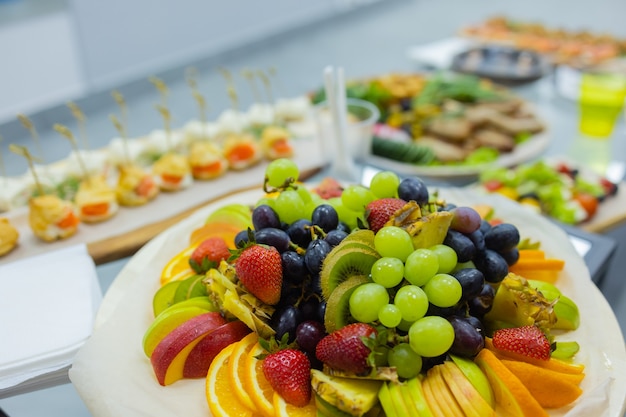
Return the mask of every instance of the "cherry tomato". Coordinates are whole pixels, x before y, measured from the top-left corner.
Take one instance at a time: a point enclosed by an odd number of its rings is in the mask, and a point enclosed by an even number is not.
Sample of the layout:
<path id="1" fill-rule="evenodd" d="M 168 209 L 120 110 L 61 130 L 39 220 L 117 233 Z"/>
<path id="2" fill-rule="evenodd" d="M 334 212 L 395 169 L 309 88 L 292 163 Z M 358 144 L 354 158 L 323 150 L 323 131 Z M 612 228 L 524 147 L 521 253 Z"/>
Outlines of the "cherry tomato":
<path id="1" fill-rule="evenodd" d="M 574 197 L 587 213 L 587 219 L 592 218 L 595 214 L 598 208 L 599 203 L 598 199 L 594 196 L 586 193 L 579 193 Z"/>

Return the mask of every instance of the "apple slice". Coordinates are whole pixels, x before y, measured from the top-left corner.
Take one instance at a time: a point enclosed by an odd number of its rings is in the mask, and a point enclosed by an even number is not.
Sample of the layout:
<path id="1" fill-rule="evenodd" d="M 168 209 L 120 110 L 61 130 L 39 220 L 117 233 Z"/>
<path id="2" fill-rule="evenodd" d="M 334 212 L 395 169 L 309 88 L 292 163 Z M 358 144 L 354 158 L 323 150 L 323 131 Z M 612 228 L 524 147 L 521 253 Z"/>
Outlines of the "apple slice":
<path id="1" fill-rule="evenodd" d="M 143 348 L 146 355 L 150 358 L 157 345 L 171 332 L 176 328 L 194 317 L 215 311 L 215 309 L 210 310 L 197 305 L 183 306 L 179 306 L 175 304 L 159 314 L 148 328 L 144 334 L 143 343 Z M 211 320 L 218 326 L 227 322 L 219 313 L 218 315 L 211 316 Z"/>
<path id="2" fill-rule="evenodd" d="M 493 392 L 488 379 L 480 368 L 473 360 L 454 355 L 450 355 L 451 359 L 470 382 L 481 395 L 483 398 L 489 405 L 493 409 L 495 406 L 495 400 L 493 394 Z"/>
<path id="3" fill-rule="evenodd" d="M 441 374 L 446 384 L 456 399 L 459 405 L 467 417 L 486 417 L 495 415 L 495 411 L 484 399 L 455 363 L 450 361 L 445 361 L 440 368 Z"/>
<path id="4" fill-rule="evenodd" d="M 411 398 L 419 413 L 420 417 L 433 417 L 433 414 L 427 402 L 422 389 L 422 384 L 420 379 L 416 377 L 411 379 L 406 382 L 405 386 L 405 390 L 407 394 Z"/>
<path id="5" fill-rule="evenodd" d="M 207 312 L 193 317 L 176 327 L 163 338 L 154 349 L 150 358 L 156 378 L 161 385 L 169 385 L 183 378 L 183 372 L 184 364 L 190 351 L 207 335 L 214 330 L 225 323 L 224 319 L 218 312 Z"/>
<path id="6" fill-rule="evenodd" d="M 237 320 L 223 324 L 216 328 L 204 337 L 189 353 L 185 361 L 182 374 L 184 378 L 201 378 L 206 377 L 210 364 L 220 351 L 229 345 L 242 339 L 252 331 L 242 322 Z"/>

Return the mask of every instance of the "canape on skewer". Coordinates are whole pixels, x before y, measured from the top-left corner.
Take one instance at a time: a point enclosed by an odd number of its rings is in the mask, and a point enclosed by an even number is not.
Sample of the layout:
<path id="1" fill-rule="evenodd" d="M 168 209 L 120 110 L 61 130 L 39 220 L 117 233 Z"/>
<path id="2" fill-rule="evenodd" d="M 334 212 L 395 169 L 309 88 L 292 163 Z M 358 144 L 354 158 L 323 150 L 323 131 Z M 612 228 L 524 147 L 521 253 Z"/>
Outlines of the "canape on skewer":
<path id="1" fill-rule="evenodd" d="M 41 239 L 49 242 L 70 237 L 76 233 L 80 220 L 77 215 L 73 204 L 54 195 L 43 195 L 37 197 L 31 198 L 29 202 L 29 224 L 34 234 Z"/>
<path id="2" fill-rule="evenodd" d="M 214 144 L 208 141 L 197 141 L 191 144 L 189 155 L 189 161 L 191 168 L 192 174 L 195 179 L 205 180 L 218 177 L 225 173 L 228 168 L 228 161 L 224 156 L 219 148 Z"/>
<path id="3" fill-rule="evenodd" d="M 18 242 L 19 234 L 16 228 L 11 224 L 7 218 L 0 218 L 0 257 L 8 253 L 16 247 Z"/>
<path id="4" fill-rule="evenodd" d="M 133 164 L 125 164 L 119 166 L 119 176 L 116 189 L 117 200 L 120 205 L 127 206 L 139 206 L 145 204 L 153 199 L 159 192 L 159 188 L 151 174 L 146 172 L 138 166 Z"/>
<path id="5" fill-rule="evenodd" d="M 244 131 L 250 125 L 246 114 L 237 110 L 227 109 L 221 113 L 217 120 L 217 130 L 216 134 L 220 136 L 225 136 L 231 134 L 238 134 Z"/>
<path id="6" fill-rule="evenodd" d="M 80 219 L 84 222 L 91 223 L 101 222 L 110 218 L 118 212 L 119 208 L 117 201 L 115 192 L 102 176 L 89 177 L 82 181 L 76 194 L 75 201 L 78 211 Z"/>
<path id="7" fill-rule="evenodd" d="M 191 120 L 183 126 L 182 131 L 184 143 L 189 145 L 197 141 L 202 141 L 211 140 L 217 136 L 219 129 L 217 123 L 205 122 L 198 120 Z"/>
<path id="8" fill-rule="evenodd" d="M 187 157 L 178 153 L 171 152 L 164 155 L 154 163 L 152 168 L 153 172 L 156 177 L 156 181 L 160 189 L 164 191 L 177 191 L 186 188 L 191 185 L 193 181 L 190 165 Z"/>
<path id="9" fill-rule="evenodd" d="M 224 144 L 223 153 L 229 163 L 229 167 L 235 170 L 241 170 L 251 166 L 257 163 L 261 160 L 262 156 L 261 148 L 254 137 L 247 134 L 238 135 L 230 134 L 226 139 Z"/>
<path id="10" fill-rule="evenodd" d="M 311 102 L 309 98 L 305 96 L 301 96 L 293 98 L 286 98 L 278 99 L 275 104 L 275 118 L 284 122 L 295 122 L 302 121 L 310 116 L 312 109 Z"/>
<path id="11" fill-rule="evenodd" d="M 261 135 L 261 148 L 266 158 L 272 160 L 280 158 L 287 158 L 292 156 L 294 152 L 290 142 L 290 133 L 284 128 L 277 126 L 269 126 L 264 128 Z"/>
<path id="12" fill-rule="evenodd" d="M 247 113 L 247 118 L 248 122 L 252 127 L 269 125 L 273 123 L 275 118 L 275 114 L 273 106 L 269 104 L 259 103 L 254 103 L 249 109 Z"/>

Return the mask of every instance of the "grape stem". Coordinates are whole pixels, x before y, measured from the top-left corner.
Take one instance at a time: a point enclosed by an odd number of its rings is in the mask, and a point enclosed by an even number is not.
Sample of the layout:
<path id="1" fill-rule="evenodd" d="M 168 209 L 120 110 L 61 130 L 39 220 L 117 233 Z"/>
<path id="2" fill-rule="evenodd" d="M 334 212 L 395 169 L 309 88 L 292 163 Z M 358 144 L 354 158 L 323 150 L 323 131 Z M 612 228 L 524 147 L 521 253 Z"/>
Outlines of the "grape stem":
<path id="1" fill-rule="evenodd" d="M 290 188 L 295 190 L 299 187 L 293 183 L 297 180 L 292 177 L 288 177 L 284 182 L 284 183 L 279 186 L 275 188 L 269 186 L 269 179 L 267 175 L 264 178 L 263 188 L 264 192 L 269 193 L 280 192 L 286 190 Z"/>

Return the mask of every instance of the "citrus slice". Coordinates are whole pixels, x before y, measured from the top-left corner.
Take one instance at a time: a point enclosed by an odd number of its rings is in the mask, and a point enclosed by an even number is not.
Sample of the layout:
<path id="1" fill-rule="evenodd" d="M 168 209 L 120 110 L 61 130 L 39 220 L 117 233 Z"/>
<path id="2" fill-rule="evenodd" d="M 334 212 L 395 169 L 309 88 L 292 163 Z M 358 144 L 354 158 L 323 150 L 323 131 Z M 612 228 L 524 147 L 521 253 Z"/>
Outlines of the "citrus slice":
<path id="1" fill-rule="evenodd" d="M 228 371 L 228 366 L 231 355 L 235 347 L 235 344 L 230 344 L 219 353 L 214 359 L 210 365 L 206 380 L 206 397 L 211 414 L 215 417 L 253 417 L 255 412 L 244 406 L 238 399 L 231 386 Z"/>
<path id="2" fill-rule="evenodd" d="M 189 259 L 193 251 L 197 245 L 191 245 L 174 256 L 165 266 L 162 271 L 160 279 L 161 285 L 174 280 L 183 278 L 194 273 L 189 264 Z M 183 276 L 187 271 L 191 271 L 191 274 Z"/>
<path id="3" fill-rule="evenodd" d="M 246 382 L 245 373 L 246 359 L 248 354 L 258 340 L 258 336 L 256 333 L 252 332 L 235 344 L 235 348 L 229 361 L 229 374 L 231 386 L 240 401 L 249 408 L 256 411 L 257 409 L 249 393 L 250 388 Z"/>
<path id="4" fill-rule="evenodd" d="M 257 341 L 250 350 L 246 358 L 245 373 L 244 381 L 250 389 L 249 394 L 257 409 L 264 417 L 274 417 L 273 400 L 273 395 L 274 391 L 269 382 L 265 377 L 262 368 L 263 361 L 255 357 L 266 352 Z"/>
<path id="5" fill-rule="evenodd" d="M 303 407 L 299 407 L 288 403 L 275 391 L 273 395 L 274 417 L 317 417 L 317 409 L 313 395 L 310 401 L 307 405 Z"/>

